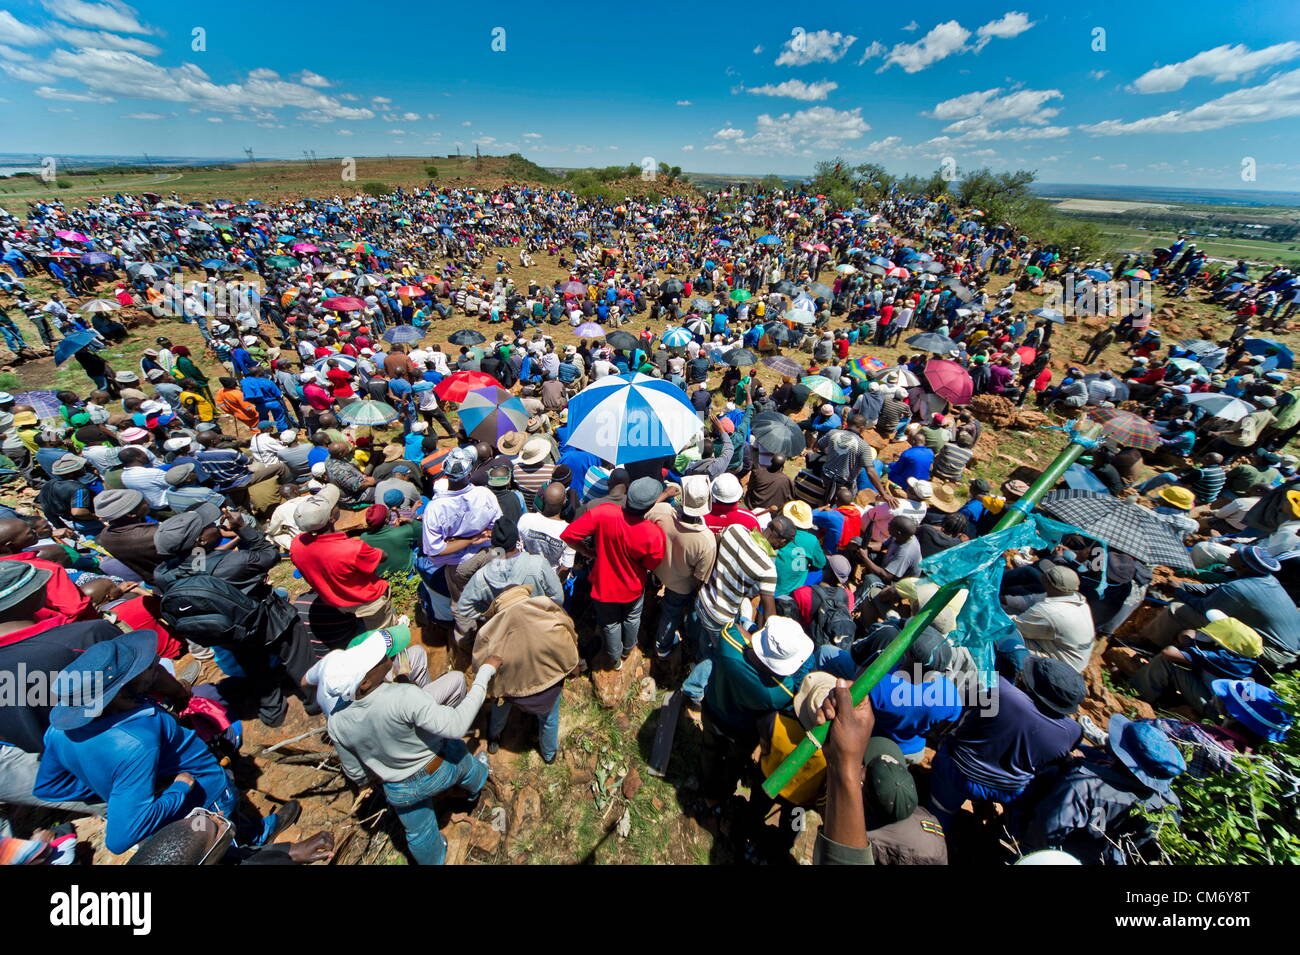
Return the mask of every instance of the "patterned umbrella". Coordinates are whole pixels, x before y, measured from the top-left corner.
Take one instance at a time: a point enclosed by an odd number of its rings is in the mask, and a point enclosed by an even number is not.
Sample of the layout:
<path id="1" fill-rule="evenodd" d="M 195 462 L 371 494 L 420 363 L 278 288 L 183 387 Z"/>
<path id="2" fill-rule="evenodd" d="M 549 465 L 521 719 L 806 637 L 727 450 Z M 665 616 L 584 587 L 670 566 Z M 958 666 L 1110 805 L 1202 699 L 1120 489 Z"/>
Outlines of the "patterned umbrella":
<path id="1" fill-rule="evenodd" d="M 678 327 L 669 329 L 661 336 L 661 340 L 664 345 L 671 348 L 677 348 L 685 346 L 695 339 L 693 335 L 688 329 Z"/>
<path id="2" fill-rule="evenodd" d="M 776 371 L 784 377 L 796 378 L 804 374 L 804 367 L 789 356 L 776 355 L 763 358 L 761 364 Z"/>
<path id="3" fill-rule="evenodd" d="M 465 370 L 455 372 L 436 385 L 434 390 L 436 395 L 441 399 L 457 402 L 463 401 L 469 392 L 492 387 L 501 388 L 501 383 L 491 375 L 479 371 Z"/>
<path id="4" fill-rule="evenodd" d="M 565 295 L 574 296 L 585 296 L 587 293 L 587 287 L 580 282 L 572 281 L 565 284 L 561 290 Z"/>
<path id="5" fill-rule="evenodd" d="M 1152 451 L 1160 447 L 1164 439 L 1152 423 L 1134 413 L 1113 408 L 1098 407 L 1089 410 L 1088 417 L 1101 425 L 1101 434 L 1123 446 Z"/>
<path id="6" fill-rule="evenodd" d="M 54 391 L 46 390 L 35 390 L 21 393 L 14 395 L 14 406 L 24 405 L 30 406 L 39 419 L 61 418 L 61 403 Z"/>
<path id="7" fill-rule="evenodd" d="M 383 336 L 384 340 L 392 344 L 403 343 L 409 344 L 420 341 L 424 333 L 419 329 L 410 325 L 399 325 L 388 329 Z"/>
<path id="8" fill-rule="evenodd" d="M 360 399 L 349 404 L 338 412 L 339 419 L 348 425 L 359 426 L 381 427 L 391 423 L 399 417 L 398 412 L 386 403 L 371 399 Z"/>
<path id="9" fill-rule="evenodd" d="M 839 385 L 822 375 L 812 375 L 801 378 L 801 382 L 813 394 L 818 396 L 829 402 L 836 403 L 844 403 L 848 400 Z"/>
<path id="10" fill-rule="evenodd" d="M 591 384 L 569 401 L 569 446 L 590 452 L 613 464 L 621 464 L 676 455 L 704 427 L 685 393 L 672 383 L 637 373 L 609 375 Z"/>
<path id="11" fill-rule="evenodd" d="M 320 358 L 313 363 L 313 367 L 317 370 L 323 373 L 328 369 L 330 361 L 336 361 L 339 367 L 346 371 L 352 372 L 357 364 L 357 358 L 339 353 Z"/>
<path id="12" fill-rule="evenodd" d="M 866 356 L 846 361 L 845 370 L 851 376 L 865 379 L 871 377 L 888 367 L 883 360 Z"/>
<path id="13" fill-rule="evenodd" d="M 494 386 L 468 392 L 460 404 L 459 417 L 462 426 L 471 437 L 495 445 L 499 438 L 511 432 L 525 432 L 529 416 L 520 399 L 504 389 Z"/>
<path id="14" fill-rule="evenodd" d="M 409 298 L 416 298 L 421 297 L 427 293 L 423 287 L 415 285 L 402 285 L 395 291 L 398 296 Z"/>
<path id="15" fill-rule="evenodd" d="M 121 306 L 117 302 L 110 300 L 97 299 L 84 304 L 80 307 L 79 311 L 90 314 L 102 312 L 109 312 L 119 310 Z"/>
<path id="16" fill-rule="evenodd" d="M 1165 566 L 1174 569 L 1189 569 L 1193 567 L 1179 531 L 1169 522 L 1149 508 L 1105 494 L 1080 490 L 1066 489 L 1045 493 L 1037 508 L 1047 516 L 1081 528 L 1086 534 L 1148 564 Z"/>

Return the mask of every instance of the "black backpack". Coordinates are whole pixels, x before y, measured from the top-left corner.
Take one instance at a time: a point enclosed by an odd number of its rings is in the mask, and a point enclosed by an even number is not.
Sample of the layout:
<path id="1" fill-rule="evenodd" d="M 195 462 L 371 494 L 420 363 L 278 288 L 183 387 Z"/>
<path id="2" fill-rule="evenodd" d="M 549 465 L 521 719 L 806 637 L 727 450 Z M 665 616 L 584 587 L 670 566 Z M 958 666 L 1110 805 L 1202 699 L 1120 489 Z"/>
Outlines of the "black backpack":
<path id="1" fill-rule="evenodd" d="M 160 616 L 170 629 L 201 646 L 229 646 L 262 639 L 262 603 L 246 594 L 227 581 L 208 572 L 193 573 L 178 568 L 157 573 L 156 580 L 162 590 L 160 600 Z"/>
<path id="2" fill-rule="evenodd" d="M 829 644 L 848 651 L 856 633 L 856 623 L 849 610 L 847 593 L 843 588 L 819 584 L 812 588 L 812 604 L 810 634 L 816 647 Z"/>

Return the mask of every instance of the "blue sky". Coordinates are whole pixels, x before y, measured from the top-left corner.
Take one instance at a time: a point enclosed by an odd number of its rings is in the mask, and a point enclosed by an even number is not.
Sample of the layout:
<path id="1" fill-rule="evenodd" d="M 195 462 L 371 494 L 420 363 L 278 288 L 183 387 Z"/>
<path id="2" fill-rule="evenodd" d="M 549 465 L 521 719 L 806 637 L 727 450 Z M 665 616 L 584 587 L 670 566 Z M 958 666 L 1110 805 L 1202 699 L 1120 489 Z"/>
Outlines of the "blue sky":
<path id="1" fill-rule="evenodd" d="M 908 14 L 861 3 L 822 3 L 795 17 L 790 3 L 606 5 L 468 4 L 447 10 L 425 3 L 318 0 L 310 4 L 137 2 L 133 7 L 114 0 L 6 0 L 0 18 L 0 150 L 45 155 L 136 154 L 232 157 L 249 147 L 267 157 L 402 155 L 521 152 L 543 165 L 574 166 L 637 162 L 647 156 L 694 171 L 801 174 L 826 157 L 879 162 L 892 171 L 925 173 L 948 160 L 958 168 L 1035 169 L 1042 181 L 1283 190 L 1300 189 L 1300 5 L 1293 0 L 1232 5 L 1204 0 L 1177 3 L 1031 4 L 1019 1 L 910 5 Z"/>

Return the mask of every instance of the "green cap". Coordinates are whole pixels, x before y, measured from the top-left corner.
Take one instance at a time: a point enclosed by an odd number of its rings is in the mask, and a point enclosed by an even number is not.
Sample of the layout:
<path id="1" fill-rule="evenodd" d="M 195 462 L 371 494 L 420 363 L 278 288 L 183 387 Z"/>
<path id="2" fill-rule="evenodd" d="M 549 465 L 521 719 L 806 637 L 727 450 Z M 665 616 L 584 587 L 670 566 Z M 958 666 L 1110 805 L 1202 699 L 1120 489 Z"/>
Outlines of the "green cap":
<path id="1" fill-rule="evenodd" d="M 409 626 L 393 626 L 386 628 L 373 630 L 361 634 L 353 638 L 348 644 L 348 648 L 356 647 L 373 635 L 378 634 L 384 638 L 386 645 L 386 657 L 393 658 L 410 646 L 411 634 Z"/>
<path id="2" fill-rule="evenodd" d="M 871 738 L 864 757 L 866 772 L 864 784 L 864 801 L 868 815 L 882 817 L 886 824 L 901 821 L 911 816 L 919 802 L 916 786 L 900 748 L 891 738 L 878 736 Z"/>

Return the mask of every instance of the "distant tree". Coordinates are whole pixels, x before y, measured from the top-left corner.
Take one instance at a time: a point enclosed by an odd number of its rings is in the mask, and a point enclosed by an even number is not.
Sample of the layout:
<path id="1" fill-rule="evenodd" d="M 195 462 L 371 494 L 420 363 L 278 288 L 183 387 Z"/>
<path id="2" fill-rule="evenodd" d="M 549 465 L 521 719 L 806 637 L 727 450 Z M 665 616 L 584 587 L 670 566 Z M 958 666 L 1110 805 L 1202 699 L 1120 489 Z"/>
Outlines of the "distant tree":
<path id="1" fill-rule="evenodd" d="M 767 174 L 760 182 L 760 186 L 764 193 L 770 193 L 785 189 L 785 182 L 781 177 L 774 174 Z"/>
<path id="2" fill-rule="evenodd" d="M 376 181 L 371 181 L 363 184 L 361 188 L 364 193 L 370 196 L 379 197 L 386 195 L 391 191 L 389 186 L 385 183 Z"/>
<path id="3" fill-rule="evenodd" d="M 425 171 L 430 179 L 437 179 L 439 176 L 439 172 L 437 166 L 433 165 L 425 166 Z"/>

